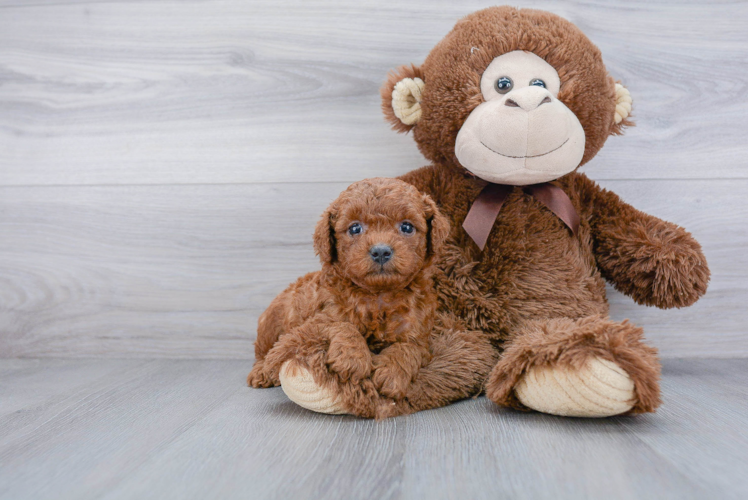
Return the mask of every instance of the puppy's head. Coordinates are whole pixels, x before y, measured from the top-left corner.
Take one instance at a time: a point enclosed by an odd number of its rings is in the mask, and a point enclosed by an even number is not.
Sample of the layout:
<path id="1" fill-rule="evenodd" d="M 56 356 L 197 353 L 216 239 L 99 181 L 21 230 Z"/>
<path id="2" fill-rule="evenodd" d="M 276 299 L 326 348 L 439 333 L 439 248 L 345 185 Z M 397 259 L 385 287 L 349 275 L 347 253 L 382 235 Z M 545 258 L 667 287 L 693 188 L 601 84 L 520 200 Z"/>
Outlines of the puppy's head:
<path id="1" fill-rule="evenodd" d="M 406 287 L 422 269 L 430 264 L 449 233 L 449 224 L 430 197 L 421 193 L 411 185 L 395 179 L 375 178 L 354 183 L 339 196 L 323 214 L 316 227 L 314 238 L 315 250 L 319 256 L 324 268 L 334 268 L 338 274 L 371 291 L 379 291 Z"/>

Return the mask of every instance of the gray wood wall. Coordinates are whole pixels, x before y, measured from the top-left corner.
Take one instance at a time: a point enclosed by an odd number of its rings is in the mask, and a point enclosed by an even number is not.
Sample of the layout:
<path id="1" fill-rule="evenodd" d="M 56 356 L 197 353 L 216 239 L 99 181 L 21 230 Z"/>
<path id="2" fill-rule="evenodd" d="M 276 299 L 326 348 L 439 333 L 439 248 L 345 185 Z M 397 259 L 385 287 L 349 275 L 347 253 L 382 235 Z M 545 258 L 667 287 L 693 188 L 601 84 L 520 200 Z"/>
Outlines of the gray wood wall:
<path id="1" fill-rule="evenodd" d="M 319 212 L 349 183 L 366 177 L 398 175 L 426 164 L 410 138 L 390 131 L 380 115 L 378 89 L 390 67 L 420 61 L 461 16 L 490 4 L 483 1 L 244 1 L 171 1 L 0 0 L 0 356 L 251 358 L 256 319 L 271 299 L 299 274 L 317 268 L 310 235 Z M 637 126 L 619 138 L 613 138 L 584 171 L 640 209 L 688 227 L 704 246 L 714 276 L 707 296 L 689 310 L 661 311 L 637 306 L 629 299 L 611 291 L 612 316 L 641 323 L 663 356 L 748 356 L 748 126 L 748 4 L 744 1 L 585 1 L 522 2 L 521 6 L 551 10 L 576 23 L 602 50 L 609 70 L 633 92 Z"/>

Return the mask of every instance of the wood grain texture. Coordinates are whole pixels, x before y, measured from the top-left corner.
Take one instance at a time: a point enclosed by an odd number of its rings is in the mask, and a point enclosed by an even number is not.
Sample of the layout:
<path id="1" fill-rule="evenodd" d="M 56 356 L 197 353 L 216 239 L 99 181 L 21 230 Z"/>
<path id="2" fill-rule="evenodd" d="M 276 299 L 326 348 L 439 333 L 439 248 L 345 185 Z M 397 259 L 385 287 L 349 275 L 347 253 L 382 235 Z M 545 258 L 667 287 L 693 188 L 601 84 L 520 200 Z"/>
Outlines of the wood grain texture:
<path id="1" fill-rule="evenodd" d="M 488 5 L 484 1 L 449 2 L 325 1 L 167 2 L 98 1 L 25 3 L 16 1 L 4 2 L 0 25 L 0 179 L 2 185 L 219 183 L 309 181 L 353 181 L 372 176 L 401 174 L 424 164 L 411 139 L 389 131 L 380 114 L 378 89 L 389 70 L 401 64 L 419 63 L 460 17 Z M 745 82 L 748 78 L 748 3 L 740 1 L 716 3 L 690 0 L 677 2 L 531 1 L 522 5 L 554 11 L 575 23 L 602 49 L 610 73 L 627 85 L 634 96 L 636 128 L 610 142 L 588 169 L 600 179 L 659 178 L 746 178 L 748 174 Z"/>
<path id="2" fill-rule="evenodd" d="M 296 277 L 318 266 L 311 250 L 311 230 L 320 211 L 349 183 L 366 177 L 397 175 L 426 164 L 410 137 L 391 132 L 380 115 L 378 89 L 388 70 L 402 63 L 420 62 L 460 16 L 486 6 L 486 2 L 296 1 L 222 1 L 0 0 L 0 356 L 251 358 L 256 319 L 272 298 Z M 640 323 L 664 356 L 748 356 L 747 312 L 748 234 L 748 141 L 746 85 L 748 73 L 748 1 L 610 2 L 590 0 L 525 2 L 522 6 L 552 10 L 577 24 L 602 50 L 610 72 L 626 84 L 634 96 L 637 127 L 612 140 L 584 171 L 641 209 L 685 226 L 703 243 L 714 276 L 708 295 L 694 307 L 674 312 L 643 308 L 615 292 L 610 293 L 613 317 Z"/>
<path id="3" fill-rule="evenodd" d="M 63 356 L 251 358 L 257 318 L 274 297 L 299 275 L 320 268 L 311 246 L 311 235 L 319 213 L 346 185 L 341 183 L 197 186 L 53 187 L 0 188 L 0 256 L 0 340 L 0 351 L 9 356 Z M 637 306 L 629 299 L 611 290 L 612 316 L 619 319 L 629 318 L 645 327 L 648 337 L 664 356 L 748 356 L 744 303 L 748 300 L 748 257 L 740 250 L 748 245 L 748 232 L 733 229 L 748 220 L 748 203 L 742 194 L 748 190 L 748 181 L 690 181 L 640 181 L 606 181 L 603 185 L 616 191 L 636 207 L 688 227 L 702 243 L 714 275 L 708 294 L 692 308 L 665 311 Z"/>
<path id="4" fill-rule="evenodd" d="M 425 498 L 529 498 L 683 499 L 744 498 L 748 492 L 745 470 L 748 466 L 747 405 L 748 360 L 666 360 L 663 375 L 664 406 L 654 415 L 605 419 L 573 419 L 501 409 L 483 397 L 439 409 L 379 422 L 311 413 L 291 403 L 279 388 L 258 390 L 242 386 L 251 363 L 243 361 L 169 360 L 119 360 L 115 371 L 110 360 L 21 360 L 25 365 L 6 372 L 0 359 L 0 390 L 17 394 L 37 391 L 37 380 L 47 378 L 53 390 L 11 413 L 4 411 L 5 399 L 0 398 L 0 499 L 36 498 L 177 499 L 236 498 L 351 498 L 370 499 Z M 83 385 L 70 384 L 76 370 Z"/>

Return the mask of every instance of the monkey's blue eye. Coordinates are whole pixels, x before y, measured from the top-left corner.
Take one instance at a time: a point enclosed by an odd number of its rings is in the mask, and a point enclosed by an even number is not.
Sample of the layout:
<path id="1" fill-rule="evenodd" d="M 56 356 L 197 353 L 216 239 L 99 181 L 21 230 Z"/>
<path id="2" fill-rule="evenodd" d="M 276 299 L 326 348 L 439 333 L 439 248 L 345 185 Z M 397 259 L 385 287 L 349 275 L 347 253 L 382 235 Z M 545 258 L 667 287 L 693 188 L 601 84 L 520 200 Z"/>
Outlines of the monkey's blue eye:
<path id="1" fill-rule="evenodd" d="M 358 223 L 353 223 L 348 229 L 348 233 L 353 236 L 359 234 L 363 232 L 363 227 Z"/>
<path id="2" fill-rule="evenodd" d="M 546 88 L 546 85 L 544 81 L 540 79 L 533 79 L 530 83 L 531 86 L 538 86 L 544 88 Z"/>
<path id="3" fill-rule="evenodd" d="M 409 222 L 403 222 L 400 226 L 400 231 L 406 234 L 411 234 L 413 233 L 415 229 L 413 225 Z"/>
<path id="4" fill-rule="evenodd" d="M 496 80 L 495 87 L 498 93 L 502 94 L 506 94 L 511 90 L 513 86 L 513 81 L 508 77 L 504 76 Z"/>

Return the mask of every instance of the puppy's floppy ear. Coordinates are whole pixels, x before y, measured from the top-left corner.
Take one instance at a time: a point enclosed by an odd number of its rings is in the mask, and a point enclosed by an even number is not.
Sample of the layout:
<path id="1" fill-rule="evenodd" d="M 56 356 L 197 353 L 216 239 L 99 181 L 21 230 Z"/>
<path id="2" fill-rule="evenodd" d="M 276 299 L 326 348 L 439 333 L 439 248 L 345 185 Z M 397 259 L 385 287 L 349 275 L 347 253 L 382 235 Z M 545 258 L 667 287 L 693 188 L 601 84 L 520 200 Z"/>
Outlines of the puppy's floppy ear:
<path id="1" fill-rule="evenodd" d="M 333 264 L 337 259 L 337 251 L 334 224 L 334 219 L 336 216 L 336 209 L 334 203 L 324 211 L 319 220 L 315 228 L 313 243 L 315 252 L 319 257 L 322 264 Z"/>
<path id="2" fill-rule="evenodd" d="M 431 258 L 438 252 L 448 237 L 450 232 L 450 224 L 448 220 L 438 209 L 435 203 L 430 196 L 423 194 L 422 198 L 425 208 L 425 216 L 429 227 L 427 240 L 428 248 L 428 257 Z"/>
<path id="3" fill-rule="evenodd" d="M 421 103 L 422 93 L 425 86 L 423 73 L 420 68 L 414 65 L 405 65 L 390 73 L 381 88 L 380 92 L 382 99 L 382 109 L 386 119 L 396 131 L 404 133 L 412 129 L 421 117 Z"/>
<path id="4" fill-rule="evenodd" d="M 614 135 L 622 135 L 624 127 L 634 126 L 634 122 L 630 119 L 632 108 L 632 99 L 629 90 L 620 83 L 615 83 L 614 87 L 615 89 L 615 109 L 613 119 L 613 125 L 610 133 Z"/>

